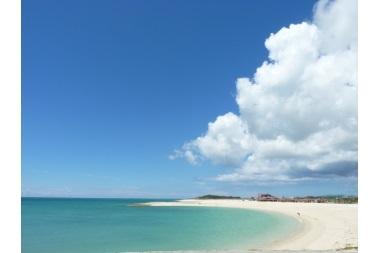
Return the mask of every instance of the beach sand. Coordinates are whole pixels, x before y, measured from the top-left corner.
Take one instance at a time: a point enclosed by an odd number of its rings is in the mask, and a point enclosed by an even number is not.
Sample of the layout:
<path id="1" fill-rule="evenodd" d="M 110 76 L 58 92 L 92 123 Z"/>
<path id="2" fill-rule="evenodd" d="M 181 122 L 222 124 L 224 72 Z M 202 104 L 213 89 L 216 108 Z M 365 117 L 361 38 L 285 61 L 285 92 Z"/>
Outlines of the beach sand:
<path id="1" fill-rule="evenodd" d="M 189 199 L 172 202 L 151 202 L 146 204 L 152 206 L 198 206 L 219 207 L 240 208 L 251 209 L 269 212 L 275 212 L 294 217 L 299 220 L 301 226 L 295 231 L 285 238 L 280 239 L 262 247 L 261 250 L 330 250 L 343 249 L 358 246 L 358 237 L 357 204 L 309 203 L 271 202 L 262 202 L 246 200 L 207 200 Z"/>

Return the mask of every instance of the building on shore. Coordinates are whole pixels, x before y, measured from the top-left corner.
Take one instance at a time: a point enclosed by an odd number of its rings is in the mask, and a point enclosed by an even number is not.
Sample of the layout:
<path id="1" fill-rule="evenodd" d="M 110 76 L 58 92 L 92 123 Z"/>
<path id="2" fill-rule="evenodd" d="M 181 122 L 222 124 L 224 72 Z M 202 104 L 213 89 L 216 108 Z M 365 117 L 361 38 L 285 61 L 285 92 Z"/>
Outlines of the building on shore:
<path id="1" fill-rule="evenodd" d="M 277 201 L 281 200 L 279 198 L 267 193 L 261 193 L 263 194 L 258 194 L 257 199 L 257 201 Z"/>

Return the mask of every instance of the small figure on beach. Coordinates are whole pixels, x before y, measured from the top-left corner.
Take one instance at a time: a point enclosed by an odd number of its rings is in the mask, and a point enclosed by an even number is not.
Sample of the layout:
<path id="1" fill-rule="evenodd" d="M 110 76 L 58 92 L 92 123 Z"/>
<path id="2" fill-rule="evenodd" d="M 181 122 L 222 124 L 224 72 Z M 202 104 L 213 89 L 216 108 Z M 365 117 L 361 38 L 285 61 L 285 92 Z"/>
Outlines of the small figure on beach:
<path id="1" fill-rule="evenodd" d="M 300 216 L 300 214 L 301 213 L 297 212 L 297 215 Z"/>

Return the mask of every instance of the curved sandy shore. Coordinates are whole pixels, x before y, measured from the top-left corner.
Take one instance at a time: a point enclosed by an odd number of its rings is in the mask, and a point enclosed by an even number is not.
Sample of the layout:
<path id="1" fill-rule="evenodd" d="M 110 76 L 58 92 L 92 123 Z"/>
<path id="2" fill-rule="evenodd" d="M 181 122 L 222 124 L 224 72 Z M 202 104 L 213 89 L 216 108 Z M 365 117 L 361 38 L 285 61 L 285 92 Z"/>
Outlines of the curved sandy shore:
<path id="1" fill-rule="evenodd" d="M 182 200 L 174 202 L 152 202 L 146 204 L 152 206 L 200 206 L 219 207 L 242 208 L 259 210 L 263 211 L 276 212 L 294 217 L 299 220 L 301 224 L 301 228 L 291 234 L 287 237 L 267 245 L 264 249 L 281 250 L 332 250 L 353 247 L 357 247 L 358 242 L 357 211 L 357 204 L 341 204 L 319 203 L 299 203 L 277 202 L 263 202 L 243 200 L 204 200 L 191 199 L 187 200 Z"/>

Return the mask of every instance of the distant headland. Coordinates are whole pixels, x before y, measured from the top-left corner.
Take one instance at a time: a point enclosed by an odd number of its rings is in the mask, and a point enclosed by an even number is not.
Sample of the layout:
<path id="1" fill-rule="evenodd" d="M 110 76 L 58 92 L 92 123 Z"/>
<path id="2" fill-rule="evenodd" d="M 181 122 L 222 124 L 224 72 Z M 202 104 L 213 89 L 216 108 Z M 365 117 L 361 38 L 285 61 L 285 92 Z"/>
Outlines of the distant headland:
<path id="1" fill-rule="evenodd" d="M 209 195 L 205 195 L 197 197 L 195 198 L 197 199 L 241 199 L 241 197 L 235 196 L 229 196 L 217 195 L 207 194 Z"/>

